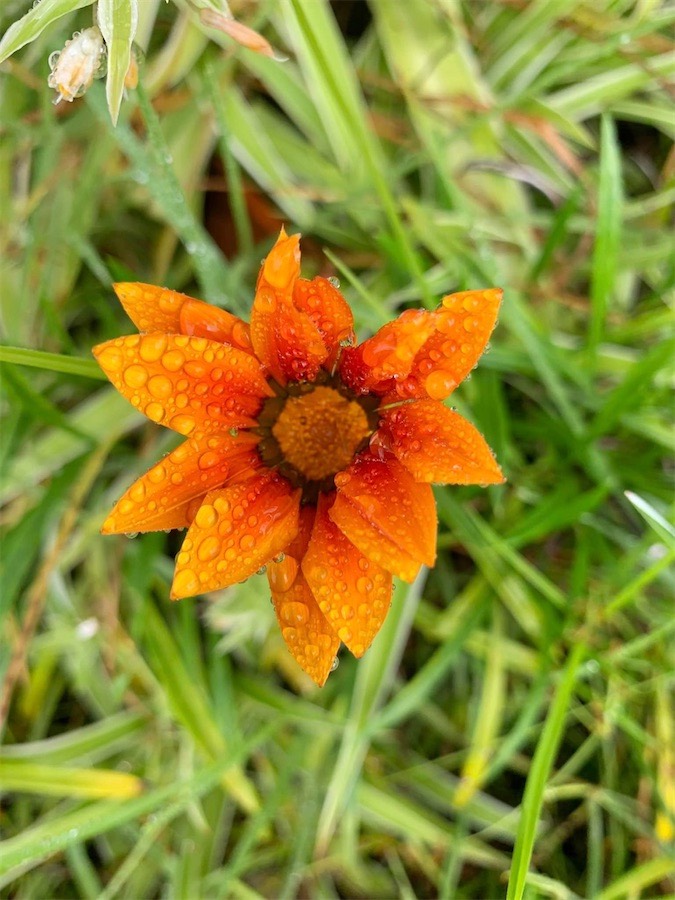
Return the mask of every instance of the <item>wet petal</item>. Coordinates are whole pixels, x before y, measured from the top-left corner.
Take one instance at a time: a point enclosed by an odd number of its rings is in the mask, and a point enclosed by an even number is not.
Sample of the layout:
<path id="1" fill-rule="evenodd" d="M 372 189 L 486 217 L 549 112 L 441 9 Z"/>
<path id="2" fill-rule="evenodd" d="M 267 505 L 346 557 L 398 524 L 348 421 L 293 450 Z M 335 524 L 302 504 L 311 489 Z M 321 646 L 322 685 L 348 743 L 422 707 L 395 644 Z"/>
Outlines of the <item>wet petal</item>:
<path id="1" fill-rule="evenodd" d="M 173 290 L 145 283 L 115 283 L 113 287 L 127 314 L 141 332 L 162 332 L 166 334 L 185 334 L 227 343 L 250 352 L 251 348 L 248 326 L 240 319 L 227 311 Z"/>
<path id="2" fill-rule="evenodd" d="M 324 684 L 329 674 L 340 643 L 339 638 L 322 613 L 300 567 L 308 543 L 314 517 L 314 508 L 304 506 L 300 515 L 300 525 L 298 535 L 285 551 L 283 561 L 268 563 L 267 572 L 273 603 L 283 637 L 290 651 L 303 670 L 320 686 Z"/>
<path id="3" fill-rule="evenodd" d="M 394 459 L 380 460 L 366 455 L 358 457 L 346 471 L 334 476 L 338 494 L 328 515 L 352 543 L 369 559 L 407 581 L 413 581 L 422 563 L 431 566 L 435 561 L 436 527 L 437 522 L 434 498 L 429 485 L 416 483 L 406 469 Z"/>
<path id="4" fill-rule="evenodd" d="M 484 350 L 495 325 L 503 292 L 499 289 L 457 292 L 444 298 L 440 307 L 431 314 L 434 327 L 434 331 L 416 355 L 409 377 L 395 385 L 396 394 L 403 398 L 417 397 L 441 400 L 446 398 L 474 367 Z"/>
<path id="5" fill-rule="evenodd" d="M 392 379 L 401 379 L 408 375 L 416 355 L 434 329 L 433 321 L 429 312 L 422 310 L 406 310 L 395 320 L 383 326 L 372 337 L 356 347 L 345 350 L 341 362 L 340 369 L 342 377 L 351 388 L 359 392 L 373 391 L 384 394 Z"/>
<path id="6" fill-rule="evenodd" d="M 400 406 L 385 413 L 380 428 L 385 437 L 385 443 L 409 471 L 416 481 L 455 484 L 502 484 L 505 479 L 485 440 L 473 425 L 457 413 L 433 400 L 421 400 Z"/>
<path id="7" fill-rule="evenodd" d="M 270 470 L 241 483 L 208 493 L 197 513 L 176 559 L 176 567 L 171 593 L 174 600 L 204 592 L 222 589 L 247 578 L 287 547 L 297 533 L 300 491 L 292 489 L 288 482 Z"/>
<path id="8" fill-rule="evenodd" d="M 346 537 L 327 514 L 334 499 L 333 495 L 323 495 L 320 499 L 310 542 L 302 564 L 302 570 L 322 612 L 338 635 L 356 657 L 360 657 L 369 646 L 382 625 L 390 606 L 392 590 L 392 575 L 361 553 Z"/>
<path id="9" fill-rule="evenodd" d="M 264 398 L 272 393 L 254 357 L 236 348 L 197 337 L 172 334 L 151 333 L 115 339 L 95 347 L 93 352 L 103 370 L 113 384 L 131 403 L 152 420 L 187 435 L 194 431 L 216 431 L 233 426 L 238 427 L 254 426 Z"/>
<path id="10" fill-rule="evenodd" d="M 173 528 L 186 527 L 190 524 L 206 493 L 234 479 L 248 476 L 260 464 L 258 454 L 254 449 L 258 438 L 242 431 L 237 437 L 222 434 L 186 440 L 134 483 L 119 500 L 104 523 L 102 529 L 103 534 L 145 532 Z"/>
<path id="11" fill-rule="evenodd" d="M 293 299 L 295 307 L 309 316 L 320 334 L 328 355 L 323 364 L 327 369 L 332 367 L 340 351 L 340 341 L 353 341 L 354 336 L 352 311 L 341 293 L 328 279 L 316 276 L 313 280 L 298 279 L 294 286 Z"/>
<path id="12" fill-rule="evenodd" d="M 328 355 L 319 330 L 308 314 L 293 305 L 293 291 L 298 278 L 300 266 L 299 235 L 287 237 L 283 228 L 280 236 L 261 268 L 251 315 L 251 340 L 256 355 L 269 374 L 283 385 L 288 381 L 312 381 Z"/>
<path id="13" fill-rule="evenodd" d="M 181 333 L 201 337 L 220 342 L 230 344 L 249 353 L 253 353 L 251 343 L 249 326 L 236 316 L 222 309 L 192 298 L 187 298 L 181 308 L 179 318 Z"/>

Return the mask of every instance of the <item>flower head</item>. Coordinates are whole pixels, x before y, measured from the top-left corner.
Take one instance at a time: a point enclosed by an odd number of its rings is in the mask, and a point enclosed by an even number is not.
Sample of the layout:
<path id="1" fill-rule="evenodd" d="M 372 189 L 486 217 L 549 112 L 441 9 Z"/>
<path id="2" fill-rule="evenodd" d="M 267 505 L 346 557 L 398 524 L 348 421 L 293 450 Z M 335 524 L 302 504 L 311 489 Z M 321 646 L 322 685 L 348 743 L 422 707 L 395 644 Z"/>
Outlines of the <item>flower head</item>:
<path id="1" fill-rule="evenodd" d="M 317 684 L 324 684 L 341 642 L 361 657 L 382 625 L 390 604 L 393 574 L 412 582 L 422 565 L 433 565 L 436 553 L 436 511 L 430 483 L 495 484 L 505 480 L 487 445 L 475 427 L 441 402 L 474 367 L 494 326 L 502 293 L 497 289 L 449 294 L 434 312 L 408 310 L 355 347 L 352 314 L 340 291 L 327 278 L 300 279 L 299 235 L 288 237 L 283 231 L 261 267 L 249 325 L 228 312 L 170 290 L 143 284 L 117 284 L 114 290 L 141 333 L 100 344 L 93 352 L 110 381 L 146 416 L 186 436 L 186 440 L 126 490 L 103 525 L 104 534 L 188 528 L 177 562 L 171 595 L 175 599 L 228 587 L 265 567 L 282 635 L 295 659 Z"/>

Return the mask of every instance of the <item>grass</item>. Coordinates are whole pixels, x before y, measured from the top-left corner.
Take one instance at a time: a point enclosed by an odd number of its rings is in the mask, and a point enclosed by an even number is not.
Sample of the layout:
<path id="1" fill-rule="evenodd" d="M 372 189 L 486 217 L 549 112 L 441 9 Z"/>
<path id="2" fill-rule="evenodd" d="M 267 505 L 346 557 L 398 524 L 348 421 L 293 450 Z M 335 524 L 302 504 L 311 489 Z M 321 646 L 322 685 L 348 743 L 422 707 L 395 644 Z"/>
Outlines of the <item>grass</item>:
<path id="1" fill-rule="evenodd" d="M 46 83 L 48 54 L 92 19 L 87 7 L 51 21 L 48 12 L 69 4 L 44 0 L 32 40 L 2 65 L 0 163 L 0 292 L 2 391 L 0 711 L 6 719 L 0 756 L 0 887 L 6 897 L 461 898 L 637 898 L 675 893 L 674 666 L 675 531 L 671 518 L 675 159 L 673 153 L 674 8 L 660 2 L 474 2 L 269 0 L 241 14 L 290 58 L 282 64 L 203 35 L 188 8 L 141 3 L 138 41 L 148 41 L 138 91 L 120 96 L 134 4 L 108 26 L 118 49 L 108 91 L 97 81 L 79 103 L 53 108 Z M 97 531 L 114 498 L 173 444 L 169 434 L 141 417 L 100 380 L 90 346 L 131 329 L 109 286 L 120 279 L 160 282 L 248 314 L 258 265 L 280 220 L 304 235 L 306 271 L 338 275 L 364 335 L 407 306 L 434 305 L 445 292 L 496 284 L 506 289 L 503 311 L 488 354 L 451 401 L 483 431 L 509 477 L 503 488 L 438 488 L 439 563 L 411 586 L 399 584 L 384 630 L 362 662 L 345 655 L 324 689 L 311 688 L 283 648 L 262 577 L 206 599 L 168 603 L 176 535 L 104 539 Z M 15 1 L 0 13 L 3 31 L 29 7 Z"/>

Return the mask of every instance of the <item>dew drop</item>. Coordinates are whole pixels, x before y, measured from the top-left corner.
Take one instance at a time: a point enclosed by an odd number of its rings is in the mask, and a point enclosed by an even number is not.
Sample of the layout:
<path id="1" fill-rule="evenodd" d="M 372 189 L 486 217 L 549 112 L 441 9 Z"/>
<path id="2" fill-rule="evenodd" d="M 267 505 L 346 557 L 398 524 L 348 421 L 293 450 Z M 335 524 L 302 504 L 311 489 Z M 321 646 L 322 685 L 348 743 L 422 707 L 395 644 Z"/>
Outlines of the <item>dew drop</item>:
<path id="1" fill-rule="evenodd" d="M 142 388 L 148 380 L 148 371 L 142 366 L 137 364 L 129 366 L 124 370 L 123 377 L 125 384 L 132 389 Z"/>
<path id="2" fill-rule="evenodd" d="M 218 538 L 211 534 L 201 541 L 197 548 L 197 555 L 200 561 L 205 562 L 211 561 L 213 559 L 219 554 L 221 544 Z"/>
<path id="3" fill-rule="evenodd" d="M 142 338 L 139 348 L 139 356 L 146 362 L 155 362 L 160 359 L 166 348 L 167 344 L 167 339 L 165 335 L 161 334 L 157 335 L 147 335 Z"/>

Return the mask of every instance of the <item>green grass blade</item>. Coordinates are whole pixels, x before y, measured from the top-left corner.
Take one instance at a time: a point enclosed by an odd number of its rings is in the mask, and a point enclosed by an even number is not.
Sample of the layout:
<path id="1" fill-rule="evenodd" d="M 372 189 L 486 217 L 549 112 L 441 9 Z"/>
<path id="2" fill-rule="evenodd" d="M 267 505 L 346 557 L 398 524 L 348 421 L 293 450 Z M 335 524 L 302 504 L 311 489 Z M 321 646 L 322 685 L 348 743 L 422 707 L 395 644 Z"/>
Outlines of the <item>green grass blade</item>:
<path id="1" fill-rule="evenodd" d="M 523 897 L 545 788 L 562 736 L 564 725 L 578 672 L 587 650 L 583 644 L 576 644 L 571 652 L 549 710 L 532 761 L 521 806 L 521 816 L 512 860 L 507 891 L 507 900 L 519 900 Z"/>
<path id="2" fill-rule="evenodd" d="M 138 21 L 138 9 L 137 0 L 98 0 L 97 11 L 97 20 L 107 46 L 107 61 L 106 94 L 108 107 L 113 125 L 117 122 L 125 88 L 125 79 L 130 65 L 133 42 L 135 38 Z"/>
<path id="3" fill-rule="evenodd" d="M 0 41 L 0 64 L 22 47 L 34 40 L 49 26 L 61 17 L 84 7 L 92 4 L 95 0 L 43 0 L 34 5 L 24 16 L 9 27 Z"/>

